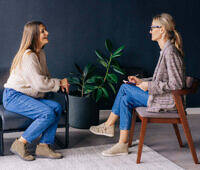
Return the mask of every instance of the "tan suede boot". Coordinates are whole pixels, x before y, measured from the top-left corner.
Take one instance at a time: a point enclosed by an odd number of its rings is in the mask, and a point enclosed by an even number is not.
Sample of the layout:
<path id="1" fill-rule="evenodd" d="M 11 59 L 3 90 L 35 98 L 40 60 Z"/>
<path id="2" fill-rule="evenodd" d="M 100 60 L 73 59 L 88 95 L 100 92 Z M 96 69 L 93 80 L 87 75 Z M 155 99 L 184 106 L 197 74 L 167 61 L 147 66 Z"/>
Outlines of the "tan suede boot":
<path id="1" fill-rule="evenodd" d="M 102 155 L 105 156 L 114 156 L 127 155 L 128 153 L 128 143 L 118 143 L 116 144 L 109 149 L 106 150 L 102 152 Z"/>
<path id="2" fill-rule="evenodd" d="M 62 154 L 54 151 L 47 145 L 46 145 L 41 144 L 37 145 L 35 153 L 37 157 L 44 158 L 59 159 L 63 157 Z"/>
<path id="3" fill-rule="evenodd" d="M 110 137 L 114 137 L 114 132 L 115 126 L 114 125 L 110 126 L 106 126 L 106 125 L 107 124 L 103 123 L 97 126 L 91 126 L 89 130 L 93 133 L 97 135 L 102 135 Z"/>
<path id="4" fill-rule="evenodd" d="M 35 157 L 29 153 L 27 149 L 27 145 L 17 139 L 13 142 L 13 143 L 10 149 L 11 152 L 17 155 L 22 159 L 26 161 L 31 161 L 35 160 Z"/>

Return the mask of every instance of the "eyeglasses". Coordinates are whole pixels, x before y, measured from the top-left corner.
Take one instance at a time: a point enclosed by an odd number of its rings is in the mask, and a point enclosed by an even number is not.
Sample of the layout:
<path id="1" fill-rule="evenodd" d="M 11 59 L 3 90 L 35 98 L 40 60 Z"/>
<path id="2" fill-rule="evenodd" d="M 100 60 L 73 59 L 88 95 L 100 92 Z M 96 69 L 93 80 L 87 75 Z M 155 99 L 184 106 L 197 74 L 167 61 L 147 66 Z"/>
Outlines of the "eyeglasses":
<path id="1" fill-rule="evenodd" d="M 161 28 L 161 26 L 149 26 L 151 32 L 154 28 Z"/>

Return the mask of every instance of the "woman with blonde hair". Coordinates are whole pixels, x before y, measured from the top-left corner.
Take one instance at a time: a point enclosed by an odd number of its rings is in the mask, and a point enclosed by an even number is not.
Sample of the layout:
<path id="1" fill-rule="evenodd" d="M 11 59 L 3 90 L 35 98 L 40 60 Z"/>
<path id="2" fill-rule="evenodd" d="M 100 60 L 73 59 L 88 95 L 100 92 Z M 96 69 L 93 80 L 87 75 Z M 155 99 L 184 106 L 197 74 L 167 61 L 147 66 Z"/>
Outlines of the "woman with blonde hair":
<path id="1" fill-rule="evenodd" d="M 129 83 L 135 83 L 135 85 L 131 84 L 124 84 L 121 86 L 116 98 L 110 115 L 106 122 L 97 126 L 92 126 L 90 129 L 91 132 L 98 135 L 103 135 L 111 137 L 115 136 L 114 135 L 114 125 L 119 116 L 120 118 L 120 135 L 119 142 L 109 149 L 101 153 L 105 156 L 109 156 L 124 155 L 128 154 L 128 136 L 131 124 L 132 116 L 132 112 L 133 108 L 143 106 L 147 106 L 147 111 L 152 112 L 156 112 L 167 111 L 175 110 L 175 103 L 171 94 L 170 90 L 176 90 L 184 88 L 185 84 L 185 68 L 183 58 L 182 42 L 180 34 L 176 30 L 174 21 L 171 15 L 164 13 L 154 17 L 150 28 L 150 32 L 152 41 L 157 41 L 158 44 L 161 50 L 159 59 L 151 81 L 144 81 L 134 76 L 128 76 Z"/>
<path id="2" fill-rule="evenodd" d="M 54 151 L 49 146 L 49 144 L 53 144 L 56 131 L 59 120 L 62 112 L 62 108 L 60 104 L 56 102 L 51 100 L 43 99 L 46 92 L 57 92 L 61 88 L 64 92 L 64 89 L 69 90 L 69 86 L 68 82 L 66 78 L 62 79 L 51 78 L 48 70 L 46 62 L 46 57 L 43 48 L 48 42 L 48 33 L 45 26 L 42 22 L 36 21 L 32 21 L 25 24 L 22 38 L 20 47 L 16 55 L 13 60 L 10 71 L 10 75 L 7 81 L 4 86 L 5 87 L 3 95 L 3 104 L 6 110 L 11 111 L 29 118 L 33 120 L 32 124 L 27 128 L 20 138 L 15 140 L 10 149 L 14 153 L 18 155 L 21 158 L 27 161 L 31 161 L 36 158 L 28 152 L 27 147 L 27 143 L 31 143 L 35 139 L 41 135 L 40 142 L 37 146 L 35 154 L 39 157 L 46 157 L 56 159 L 62 158 L 62 154 Z"/>

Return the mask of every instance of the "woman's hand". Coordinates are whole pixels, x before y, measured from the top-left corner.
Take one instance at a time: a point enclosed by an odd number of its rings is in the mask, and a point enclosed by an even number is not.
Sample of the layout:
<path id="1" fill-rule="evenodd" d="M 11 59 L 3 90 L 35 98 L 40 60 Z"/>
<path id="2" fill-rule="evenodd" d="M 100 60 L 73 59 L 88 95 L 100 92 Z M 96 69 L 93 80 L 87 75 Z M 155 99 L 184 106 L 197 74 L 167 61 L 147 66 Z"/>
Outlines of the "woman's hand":
<path id="1" fill-rule="evenodd" d="M 66 90 L 69 95 L 69 88 L 70 84 L 68 82 L 67 78 L 62 79 L 60 82 L 60 86 L 63 93 L 64 91 L 65 88 Z"/>
<path id="2" fill-rule="evenodd" d="M 146 81 L 142 82 L 140 84 L 136 85 L 138 87 L 144 91 L 147 91 L 148 89 L 148 82 Z"/>
<path id="3" fill-rule="evenodd" d="M 128 81 L 133 83 L 137 83 L 135 84 L 138 85 L 143 82 L 142 81 L 142 80 L 138 78 L 135 76 L 128 76 Z"/>

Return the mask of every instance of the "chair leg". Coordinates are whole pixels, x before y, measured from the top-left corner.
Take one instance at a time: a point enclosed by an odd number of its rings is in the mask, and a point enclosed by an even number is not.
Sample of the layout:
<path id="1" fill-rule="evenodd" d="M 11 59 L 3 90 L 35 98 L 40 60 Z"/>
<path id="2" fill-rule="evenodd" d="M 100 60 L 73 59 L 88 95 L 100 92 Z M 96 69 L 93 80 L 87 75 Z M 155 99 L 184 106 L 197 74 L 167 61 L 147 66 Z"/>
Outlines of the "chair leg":
<path id="1" fill-rule="evenodd" d="M 148 120 L 148 118 L 144 118 L 143 117 L 142 122 L 140 133 L 140 138 L 138 148 L 137 160 L 136 163 L 139 164 L 140 163 L 142 151 L 144 140 L 146 129 L 147 124 Z"/>
<path id="2" fill-rule="evenodd" d="M 63 142 L 59 141 L 61 140 L 59 139 L 55 136 L 55 139 L 53 140 L 55 140 L 54 144 L 60 148 L 63 149 L 65 148 Z"/>
<path id="3" fill-rule="evenodd" d="M 132 144 L 133 137 L 134 135 L 134 131 L 136 119 L 136 113 L 134 108 L 132 117 L 131 128 L 129 134 L 129 141 L 128 146 L 130 147 Z"/>
<path id="4" fill-rule="evenodd" d="M 68 123 L 65 128 L 65 148 L 68 148 L 69 142 L 69 123 Z"/>
<path id="5" fill-rule="evenodd" d="M 55 144 L 57 144 L 60 148 L 64 149 L 68 147 L 69 143 L 69 124 L 67 124 L 66 123 L 65 128 L 64 143 L 62 142 L 55 136 Z"/>
<path id="6" fill-rule="evenodd" d="M 178 140 L 179 146 L 182 147 L 183 147 L 183 145 L 180 134 L 179 129 L 177 125 L 178 124 L 173 124 L 173 127 Z"/>
<path id="7" fill-rule="evenodd" d="M 192 156 L 195 163 L 196 164 L 198 164 L 198 160 L 195 148 L 192 137 L 188 123 L 187 119 L 185 116 L 180 118 L 181 119 L 181 123 L 182 123 L 185 134 L 187 139 L 188 143 Z"/>
<path id="8" fill-rule="evenodd" d="M 3 156 L 4 154 L 4 146 L 3 135 L 3 131 L 0 131 L 0 155 Z"/>

